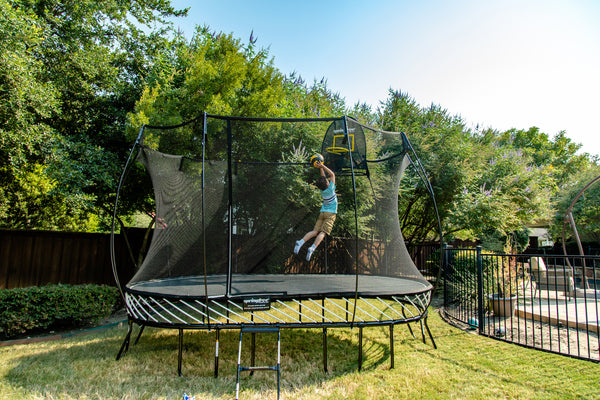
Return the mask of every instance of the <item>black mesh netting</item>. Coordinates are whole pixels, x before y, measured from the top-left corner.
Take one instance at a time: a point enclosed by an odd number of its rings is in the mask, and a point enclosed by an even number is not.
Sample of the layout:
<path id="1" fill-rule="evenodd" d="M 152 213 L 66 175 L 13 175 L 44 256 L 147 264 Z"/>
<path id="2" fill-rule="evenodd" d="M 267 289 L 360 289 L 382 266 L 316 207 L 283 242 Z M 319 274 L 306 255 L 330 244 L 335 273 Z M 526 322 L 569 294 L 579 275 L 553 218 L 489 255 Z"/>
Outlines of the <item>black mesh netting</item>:
<path id="1" fill-rule="evenodd" d="M 402 173 L 409 163 L 404 135 L 377 131 L 347 119 L 318 120 L 256 120 L 206 116 L 206 121 L 198 121 L 170 129 L 146 127 L 140 143 L 137 160 L 144 166 L 151 179 L 156 218 L 151 241 L 142 264 L 127 286 L 135 289 L 151 283 L 171 282 L 175 294 L 204 296 L 206 284 L 211 284 L 210 296 L 244 295 L 233 289 L 238 279 L 252 280 L 252 293 L 287 293 L 283 283 L 288 275 L 288 285 L 302 285 L 295 279 L 302 274 L 321 274 L 357 277 L 360 292 L 362 276 L 404 278 L 401 291 L 421 292 L 432 289 L 414 265 L 405 246 L 398 219 L 398 194 Z M 321 197 L 313 183 L 320 172 L 308 165 L 308 158 L 317 150 L 347 146 L 348 138 L 353 143 L 348 150 L 325 158 L 334 171 L 344 171 L 335 177 L 339 202 L 337 219 L 332 233 L 319 245 L 310 262 L 305 260 L 307 244 L 297 256 L 293 254 L 294 242 L 312 229 L 319 212 Z M 356 290 L 353 283 L 339 290 L 351 293 Z M 267 276 L 281 276 L 280 279 L 266 279 Z M 345 135 L 350 127 L 354 136 Z M 152 192 L 147 188 L 139 188 L 141 192 Z"/>
<path id="2" fill-rule="evenodd" d="M 366 148 L 366 140 L 364 130 L 360 124 L 351 119 L 340 119 L 331 123 L 326 132 L 321 147 L 321 152 L 324 157 L 326 163 L 335 173 L 346 175 L 350 174 L 361 175 L 367 171 Z"/>

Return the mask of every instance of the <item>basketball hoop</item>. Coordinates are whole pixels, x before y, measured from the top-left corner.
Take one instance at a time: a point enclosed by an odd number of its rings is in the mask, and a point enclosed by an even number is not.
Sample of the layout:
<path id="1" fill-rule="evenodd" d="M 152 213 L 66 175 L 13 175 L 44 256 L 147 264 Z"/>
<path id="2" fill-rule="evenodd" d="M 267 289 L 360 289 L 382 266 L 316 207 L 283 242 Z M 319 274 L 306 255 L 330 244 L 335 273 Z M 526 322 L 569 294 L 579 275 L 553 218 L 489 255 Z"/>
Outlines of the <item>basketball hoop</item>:
<path id="1" fill-rule="evenodd" d="M 327 153 L 339 155 L 342 155 L 348 152 L 349 150 L 348 148 L 342 147 L 330 146 L 332 147 L 328 147 L 325 149 Z"/>

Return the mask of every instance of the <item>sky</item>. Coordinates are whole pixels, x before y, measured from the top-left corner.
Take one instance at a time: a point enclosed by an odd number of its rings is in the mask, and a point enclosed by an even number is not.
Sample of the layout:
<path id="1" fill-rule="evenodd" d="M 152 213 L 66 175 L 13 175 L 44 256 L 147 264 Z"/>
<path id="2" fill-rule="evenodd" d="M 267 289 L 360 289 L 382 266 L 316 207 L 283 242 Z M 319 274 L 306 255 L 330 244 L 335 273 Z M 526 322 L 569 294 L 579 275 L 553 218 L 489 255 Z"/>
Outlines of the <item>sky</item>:
<path id="1" fill-rule="evenodd" d="M 435 103 L 451 114 L 461 116 L 470 128 L 492 128 L 498 130 L 538 128 L 552 138 L 562 130 L 574 142 L 582 145 L 580 152 L 600 155 L 600 126 L 596 117 L 600 111 L 600 0 L 512 0 L 496 1 L 466 0 L 374 0 L 370 1 L 344 0 L 204 0 L 186 1 L 176 0 L 171 3 L 178 8 L 190 7 L 187 17 L 174 22 L 189 40 L 198 25 L 229 34 L 247 43 L 251 33 L 257 39 L 256 46 L 268 49 L 276 68 L 285 74 L 297 73 L 309 83 L 326 78 L 329 89 L 339 94 L 349 107 L 358 102 L 368 104 L 374 110 L 388 98 L 390 89 L 408 94 L 423 108 Z"/>

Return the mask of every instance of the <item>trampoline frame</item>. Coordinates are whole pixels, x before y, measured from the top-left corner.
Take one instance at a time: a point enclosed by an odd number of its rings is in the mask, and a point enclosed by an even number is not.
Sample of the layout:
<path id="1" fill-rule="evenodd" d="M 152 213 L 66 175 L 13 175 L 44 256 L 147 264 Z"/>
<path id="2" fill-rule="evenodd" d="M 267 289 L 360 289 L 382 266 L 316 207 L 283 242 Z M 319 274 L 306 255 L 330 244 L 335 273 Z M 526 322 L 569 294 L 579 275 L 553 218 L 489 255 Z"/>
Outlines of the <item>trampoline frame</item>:
<path id="1" fill-rule="evenodd" d="M 175 294 L 160 294 L 141 291 L 120 283 L 116 266 L 114 237 L 120 191 L 127 171 L 145 128 L 170 129 L 185 125 L 193 120 L 177 126 L 142 126 L 125 166 L 119 182 L 115 203 L 111 236 L 111 259 L 115 280 L 125 302 L 128 316 L 128 330 L 116 358 L 120 359 L 129 349 L 134 323 L 140 327 L 134 345 L 138 342 L 146 326 L 177 329 L 179 333 L 178 374 L 182 376 L 183 330 L 215 330 L 215 361 L 214 376 L 218 377 L 219 361 L 219 338 L 221 330 L 242 330 L 246 328 L 272 328 L 276 329 L 311 328 L 323 328 L 323 371 L 327 372 L 327 328 L 358 327 L 359 337 L 358 370 L 362 369 L 362 350 L 363 328 L 375 326 L 390 326 L 390 367 L 394 369 L 394 340 L 393 329 L 395 325 L 406 324 L 412 336 L 417 339 L 409 323 L 420 322 L 422 342 L 426 344 L 426 332 L 434 348 L 438 348 L 427 323 L 428 311 L 434 286 L 407 293 L 359 294 L 359 275 L 356 267 L 356 287 L 349 294 L 315 293 L 311 295 L 274 295 L 267 293 L 258 293 L 235 296 L 231 295 L 231 276 L 228 276 L 227 291 L 224 296 L 209 296 L 206 282 L 204 286 L 205 293 L 197 296 L 183 296 Z M 418 158 L 406 136 L 402 133 L 410 163 L 415 166 L 433 201 L 439 228 L 439 234 L 442 235 L 441 223 L 432 187 Z M 296 122 L 327 121 L 343 120 L 346 135 L 347 117 L 335 118 L 303 118 L 281 119 L 215 116 L 203 113 L 204 123 L 205 133 L 207 117 L 235 120 Z M 252 349 L 252 363 L 254 366 L 254 336 L 253 332 Z M 248 308 L 248 299 L 259 299 Z M 355 172 L 352 168 L 353 186 Z"/>
<path id="2" fill-rule="evenodd" d="M 221 330 L 241 330 L 249 327 L 285 329 L 302 328 L 323 328 L 323 364 L 324 372 L 328 372 L 327 363 L 327 328 L 357 327 L 359 331 L 358 369 L 362 370 L 362 351 L 363 331 L 364 327 L 389 326 L 390 338 L 390 368 L 394 368 L 394 325 L 406 324 L 412 336 L 417 339 L 409 323 L 419 321 L 423 343 L 427 343 L 426 332 L 429 337 L 433 347 L 438 349 L 427 323 L 428 311 L 432 290 L 428 290 L 422 293 L 386 296 L 359 297 L 357 301 L 352 297 L 317 296 L 313 298 L 293 298 L 285 300 L 276 299 L 269 302 L 269 309 L 244 311 L 244 300 L 249 298 L 244 296 L 235 299 L 222 297 L 211 299 L 207 302 L 175 296 L 160 296 L 136 293 L 126 290 L 125 297 L 128 316 L 128 331 L 116 358 L 118 360 L 128 351 L 134 323 L 140 326 L 139 332 L 134 344 L 138 342 L 146 326 L 179 330 L 178 367 L 178 375 L 182 376 L 183 338 L 183 330 L 212 330 L 216 331 L 215 342 L 215 353 L 214 376 L 218 378 L 219 362 L 219 336 Z M 253 339 L 252 344 L 252 360 L 255 352 Z M 199 320 L 193 313 L 204 317 Z M 372 318 L 362 318 L 366 315 Z"/>

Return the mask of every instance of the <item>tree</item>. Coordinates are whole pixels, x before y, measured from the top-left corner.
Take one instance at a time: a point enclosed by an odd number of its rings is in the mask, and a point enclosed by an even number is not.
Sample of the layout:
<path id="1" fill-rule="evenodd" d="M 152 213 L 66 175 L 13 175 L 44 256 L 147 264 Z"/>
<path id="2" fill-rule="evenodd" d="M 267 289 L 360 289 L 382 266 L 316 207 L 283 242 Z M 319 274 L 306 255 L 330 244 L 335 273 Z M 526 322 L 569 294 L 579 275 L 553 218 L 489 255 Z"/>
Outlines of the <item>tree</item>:
<path id="1" fill-rule="evenodd" d="M 142 90 L 141 86 L 154 52 L 168 44 L 166 17 L 184 15 L 185 11 L 174 10 L 168 1 L 136 0 L 127 3 L 115 0 L 66 2 L 38 0 L 32 1 L 2 0 L 2 43 L 9 51 L 2 51 L 6 79 L 1 83 L 8 88 L 1 93 L 8 98 L 3 101 L 1 115 L 14 115 L 19 119 L 6 124 L 7 137 L 16 145 L 4 140 L 2 150 L 4 159 L 22 160 L 12 164 L 13 171 L 3 170 L 3 179 L 15 183 L 8 191 L 12 197 L 21 199 L 22 207 L 11 207 L 1 222 L 3 226 L 45 228 L 43 221 L 51 221 L 56 211 L 39 198 L 33 199 L 17 181 L 27 176 L 27 168 L 43 173 L 38 177 L 48 180 L 50 191 L 43 196 L 67 204 L 70 213 L 83 216 L 76 228 L 93 229 L 94 222 L 86 226 L 85 219 L 96 220 L 98 215 L 104 223 L 108 216 L 98 211 L 110 208 L 115 189 L 115 179 L 122 166 L 128 144 L 123 135 L 126 113 L 131 111 Z M 34 221 L 28 217 L 27 206 L 32 200 L 40 203 L 39 218 Z M 151 27 L 155 24 L 160 28 L 146 34 L 141 27 Z M 32 168 L 37 162 L 42 168 Z"/>
<path id="2" fill-rule="evenodd" d="M 345 103 L 338 93 L 332 92 L 327 85 L 327 81 L 324 76 L 321 80 L 315 80 L 310 87 L 302 77 L 294 72 L 284 78 L 283 87 L 285 95 L 284 99 L 282 116 L 294 118 L 325 117 L 339 117 L 345 113 Z"/>
<path id="3" fill-rule="evenodd" d="M 462 120 L 458 117 L 448 115 L 447 111 L 438 106 L 432 105 L 427 108 L 422 108 L 407 94 L 397 91 L 390 91 L 388 98 L 380 110 L 379 117 L 381 129 L 406 133 L 418 156 L 423 163 L 434 191 L 441 218 L 447 230 L 454 201 L 472 174 L 472 166 L 478 155 Z M 402 229 L 408 242 L 418 243 L 428 239 L 439 239 L 437 222 L 434 206 L 426 187 L 421 184 L 420 179 L 410 168 L 401 187 L 400 204 Z M 452 227 L 457 231 L 463 228 Z"/>
<path id="4" fill-rule="evenodd" d="M 517 237 L 517 232 L 522 231 L 525 225 L 541 220 L 548 219 L 551 214 L 551 193 L 549 189 L 553 183 L 551 179 L 551 169 L 544 166 L 536 166 L 530 156 L 526 156 L 523 150 L 491 145 L 482 148 L 483 162 L 457 198 L 453 215 L 454 225 L 469 231 L 476 237 L 494 242 L 501 240 L 505 244 L 485 247 L 491 250 L 503 250 L 511 237 Z"/>
<path id="5" fill-rule="evenodd" d="M 161 61 L 151 69 L 146 88 L 136 106 L 135 112 L 129 115 L 129 138 L 133 140 L 142 124 L 159 125 L 174 125 L 199 117 L 202 110 L 210 114 L 275 118 L 279 117 L 338 116 L 343 113 L 343 101 L 329 90 L 325 80 L 307 86 L 303 80 L 293 74 L 287 77 L 275 68 L 266 49 L 258 49 L 252 37 L 246 44 L 230 35 L 212 32 L 208 27 L 198 27 L 189 43 L 177 39 L 176 46 L 162 50 L 156 58 Z M 240 123 L 236 128 L 236 144 L 246 157 L 259 160 L 291 157 L 295 160 L 306 151 L 316 151 L 320 146 L 324 131 L 322 126 L 303 125 L 292 132 L 289 124 L 284 130 L 273 123 L 271 129 L 265 125 L 252 130 L 250 123 L 245 127 Z M 163 136 L 158 144 L 162 151 L 180 154 L 198 154 L 198 150 L 189 146 L 199 142 L 192 139 L 202 135 L 193 125 L 178 131 L 168 144 Z M 226 147 L 225 136 L 208 138 L 207 158 L 222 158 Z M 306 186 L 305 177 L 298 177 L 297 185 Z M 222 128 L 210 125 L 209 132 L 219 132 Z M 150 137 L 145 140 L 152 142 L 152 132 L 147 132 Z M 256 137 L 256 132 L 263 132 L 261 137 Z"/>
<path id="6" fill-rule="evenodd" d="M 578 176 L 581 171 L 588 171 L 596 162 L 587 154 L 577 154 L 580 146 L 572 142 L 562 130 L 552 139 L 536 127 L 532 127 L 527 130 L 512 129 L 504 132 L 498 132 L 490 130 L 481 136 L 481 140 L 496 147 L 515 155 L 515 164 L 527 160 L 526 169 L 518 168 L 513 174 L 515 178 L 513 188 L 520 193 L 526 193 L 525 202 L 517 205 L 518 212 L 516 216 L 522 225 L 543 222 L 552 223 L 553 216 L 564 207 L 558 203 L 565 197 L 565 190 L 570 187 L 570 182 Z M 503 236 L 507 239 L 506 232 L 500 235 L 497 231 L 495 237 Z"/>
<path id="7" fill-rule="evenodd" d="M 504 244 L 518 243 L 512 239 L 527 237 L 523 233 L 526 225 L 542 220 L 549 220 L 553 214 L 554 199 L 564 182 L 577 170 L 590 164 L 589 155 L 577 155 L 578 146 L 571 142 L 562 131 L 552 140 L 537 128 L 500 132 L 490 129 L 474 132 L 467 128 L 460 117 L 448 115 L 446 111 L 435 104 L 423 109 L 408 95 L 398 91 L 390 91 L 388 99 L 379 111 L 379 120 L 383 129 L 406 132 L 430 177 L 443 224 L 446 238 L 480 239 L 489 243 L 502 243 L 495 250 L 505 249 Z M 417 177 L 409 171 L 402 187 L 400 204 L 401 220 L 407 239 L 417 242 L 436 237 L 437 229 L 433 207 L 425 187 L 419 184 Z"/>
<path id="8" fill-rule="evenodd" d="M 27 228 L 31 226 L 52 227 L 66 214 L 55 207 L 62 203 L 50 195 L 51 188 L 55 183 L 47 176 L 40 173 L 42 165 L 48 161 L 53 140 L 53 129 L 42 121 L 54 115 L 58 109 L 57 91 L 52 83 L 41 80 L 43 72 L 43 64 L 36 56 L 34 50 L 45 40 L 38 20 L 33 16 L 16 7 L 13 1 L 0 0 L 0 195 L 0 226 L 15 228 Z M 46 206 L 50 211 L 50 218 L 43 218 L 38 210 Z"/>

